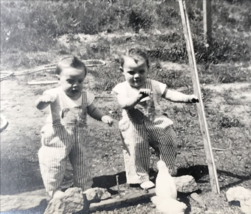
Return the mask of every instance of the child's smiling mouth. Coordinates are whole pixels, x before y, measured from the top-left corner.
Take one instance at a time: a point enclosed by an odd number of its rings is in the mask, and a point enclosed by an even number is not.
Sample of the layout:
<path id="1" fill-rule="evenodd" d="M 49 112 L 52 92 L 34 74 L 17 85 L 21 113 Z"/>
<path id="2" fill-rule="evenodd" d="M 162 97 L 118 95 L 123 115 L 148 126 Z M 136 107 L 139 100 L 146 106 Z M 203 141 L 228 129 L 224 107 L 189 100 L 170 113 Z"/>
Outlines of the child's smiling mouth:
<path id="1" fill-rule="evenodd" d="M 140 83 L 142 81 L 140 79 L 136 79 L 132 81 L 135 83 Z"/>
<path id="2" fill-rule="evenodd" d="M 141 85 L 142 83 L 142 81 L 140 80 L 134 80 L 133 83 L 135 85 Z"/>
<path id="3" fill-rule="evenodd" d="M 73 88 L 72 88 L 70 92 L 72 95 L 75 95 L 79 93 L 79 89 Z"/>

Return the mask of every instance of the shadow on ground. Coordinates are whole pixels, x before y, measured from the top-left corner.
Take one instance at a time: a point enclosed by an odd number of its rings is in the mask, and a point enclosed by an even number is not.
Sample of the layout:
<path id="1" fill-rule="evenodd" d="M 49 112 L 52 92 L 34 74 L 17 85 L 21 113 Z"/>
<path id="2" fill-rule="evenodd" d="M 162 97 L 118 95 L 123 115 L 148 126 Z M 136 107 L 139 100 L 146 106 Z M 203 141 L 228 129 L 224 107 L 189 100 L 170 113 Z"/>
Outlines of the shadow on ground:
<path id="1" fill-rule="evenodd" d="M 112 195 L 117 194 L 117 191 L 112 190 L 111 187 L 113 187 L 117 185 L 117 179 L 118 177 L 118 181 L 119 185 L 127 183 L 126 182 L 126 176 L 125 171 L 112 175 L 105 175 L 93 178 L 93 183 L 92 187 L 95 187 L 106 188 Z"/>
<path id="2" fill-rule="evenodd" d="M 183 168 L 179 168 L 177 171 L 177 175 L 175 176 L 189 175 L 193 176 L 198 184 L 209 183 L 209 175 L 208 166 L 206 165 L 195 165 L 189 167 Z M 220 184 L 222 182 L 221 189 L 222 190 L 226 189 L 232 186 L 234 186 L 240 184 L 245 181 L 251 179 L 251 174 L 245 176 L 239 174 L 235 174 L 231 172 L 221 170 L 217 170 L 218 179 Z M 93 178 L 93 186 L 91 187 L 98 187 L 105 188 L 109 190 L 113 193 L 111 189 L 111 187 L 113 187 L 117 185 L 116 178 L 118 175 L 118 181 L 120 185 L 126 183 L 126 176 L 124 171 L 113 175 L 105 175 Z M 152 168 L 150 171 L 150 175 L 154 177 L 152 180 L 155 181 L 157 174 Z M 222 177 L 227 178 L 228 180 L 228 184 L 224 184 L 222 181 Z"/>
<path id="3" fill-rule="evenodd" d="M 42 200 L 39 206 L 29 209 L 25 210 L 9 211 L 5 212 L 1 212 L 1 214 L 43 214 L 47 206 L 47 200 Z"/>
<path id="4" fill-rule="evenodd" d="M 251 180 L 251 173 L 246 175 L 236 174 L 233 173 L 228 171 L 221 170 L 217 170 L 217 174 L 220 186 L 220 189 L 223 190 L 240 184 L 244 182 L 244 181 Z M 198 184 L 209 183 L 210 183 L 208 174 L 209 176 L 208 166 L 206 165 L 196 165 L 185 168 L 179 168 L 177 172 L 177 176 L 188 175 L 189 175 L 193 176 Z M 226 183 L 223 181 L 227 181 Z"/>
<path id="5" fill-rule="evenodd" d="M 109 192 L 114 195 L 118 193 L 116 190 L 117 182 L 118 177 L 118 183 L 122 186 L 126 184 L 126 176 L 124 171 L 115 174 L 111 175 L 105 175 L 93 178 L 93 187 L 99 187 L 108 189 Z M 177 172 L 177 176 L 190 175 L 194 177 L 199 186 L 205 183 L 209 188 L 202 190 L 205 191 L 210 191 L 210 185 L 208 167 L 205 165 L 195 165 L 185 168 L 179 168 Z M 226 189 L 232 186 L 238 185 L 247 180 L 251 180 L 251 175 L 244 176 L 235 174 L 230 172 L 221 170 L 217 170 L 219 181 L 220 186 L 222 190 Z M 34 208 L 26 210 L 20 211 L 15 211 L 1 212 L 4 214 L 39 214 L 44 213 L 47 205 L 47 201 L 43 200 L 40 205 Z M 118 206 L 110 207 L 103 210 L 107 211 L 116 209 L 127 208 L 134 205 L 149 203 L 151 199 L 146 199 L 137 201 L 128 203 L 128 202 L 123 203 Z M 191 212 L 191 206 L 189 194 L 178 193 L 178 196 L 182 202 L 184 202 L 188 207 L 185 212 L 186 214 Z M 154 176 L 153 180 L 155 180 L 157 173 L 151 170 L 151 174 Z M 227 182 L 225 183 L 221 179 L 222 177 L 226 178 Z"/>
<path id="6" fill-rule="evenodd" d="M 32 163 L 27 159 L 24 158 L 20 160 L 14 159 L 16 158 L 5 160 L 4 157 L 1 157 L 1 165 L 0 186 L 1 186 L 0 190 L 0 194 L 3 195 L 13 195 L 36 190 L 44 188 L 43 183 L 39 169 L 38 163 Z"/>

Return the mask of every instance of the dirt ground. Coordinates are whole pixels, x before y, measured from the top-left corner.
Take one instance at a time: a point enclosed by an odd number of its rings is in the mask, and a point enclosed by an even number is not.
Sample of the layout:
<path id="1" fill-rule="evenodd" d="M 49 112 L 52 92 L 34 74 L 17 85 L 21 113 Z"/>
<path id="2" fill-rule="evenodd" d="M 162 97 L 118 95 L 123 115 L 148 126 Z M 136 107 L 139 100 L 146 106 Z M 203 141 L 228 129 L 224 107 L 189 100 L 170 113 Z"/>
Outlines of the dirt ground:
<path id="1" fill-rule="evenodd" d="M 1 186 L 0 193 L 2 198 L 8 195 L 15 197 L 20 195 L 27 196 L 34 194 L 38 196 L 45 196 L 44 189 L 39 169 L 37 153 L 40 147 L 40 130 L 44 123 L 47 114 L 47 110 L 41 111 L 37 110 L 34 105 L 35 101 L 43 91 L 57 85 L 28 85 L 27 81 L 36 80 L 36 76 L 22 75 L 11 77 L 1 82 L 1 112 L 9 122 L 9 126 L 1 134 Z M 125 181 L 124 166 L 122 152 L 122 147 L 116 121 L 112 128 L 94 120 L 89 118 L 90 133 L 93 149 L 92 172 L 94 176 L 94 186 L 110 188 L 116 185 L 115 177 L 119 174 L 120 184 L 124 185 Z M 232 151 L 225 152 L 219 149 L 218 145 L 212 145 L 218 147 L 215 151 L 216 163 L 221 162 L 219 170 L 219 182 L 224 192 L 229 186 L 239 184 L 247 187 L 251 187 L 250 176 L 250 165 L 246 160 L 250 158 L 250 152 L 245 149 L 250 148 L 243 145 L 233 152 L 239 152 L 245 160 L 245 169 L 241 175 L 230 171 L 231 165 L 227 166 L 226 158 L 222 160 L 222 154 L 232 157 Z M 180 166 L 182 166 L 182 162 L 188 161 L 186 170 L 181 170 L 181 174 L 191 174 L 196 176 L 200 188 L 204 193 L 204 200 L 210 204 L 214 204 L 210 192 L 210 185 L 206 168 L 203 150 L 195 150 L 191 153 L 188 149 L 183 149 L 180 154 Z M 240 87 L 235 84 L 230 87 L 235 96 L 234 98 L 237 102 L 241 101 L 243 105 L 230 112 L 234 112 L 246 125 L 250 124 L 251 99 L 250 95 L 251 91 L 250 83 L 246 83 Z M 114 100 L 109 92 L 98 93 L 94 91 L 96 98 L 96 105 L 100 107 L 105 112 L 115 111 L 114 117 L 117 121 L 119 112 L 116 112 L 118 108 Z M 229 109 L 229 105 L 224 105 L 220 98 L 215 98 L 214 103 L 220 110 L 225 112 L 225 108 Z M 47 203 L 43 201 L 38 207 L 30 210 L 30 213 L 42 213 L 40 209 L 44 209 Z M 208 88 L 215 89 L 215 92 L 222 93 L 229 89 L 217 86 L 208 86 Z M 86 87 L 90 87 L 94 79 L 90 76 L 86 81 Z M 70 181 L 71 177 L 71 173 L 69 169 L 64 181 Z M 49 78 L 45 73 L 37 78 L 41 80 Z M 198 213 L 200 212 L 194 211 L 194 206 L 189 213 Z M 8 213 L 25 213 L 20 211 L 7 212 Z M 233 147 L 239 144 L 236 141 Z M 195 159 L 192 165 L 191 158 Z M 52 75 L 49 79 L 55 79 Z M 154 169 L 154 162 L 152 161 L 152 165 Z M 143 204 L 141 208 L 148 205 Z M 242 93 L 241 98 L 238 94 Z M 228 145 L 227 143 L 222 145 Z"/>

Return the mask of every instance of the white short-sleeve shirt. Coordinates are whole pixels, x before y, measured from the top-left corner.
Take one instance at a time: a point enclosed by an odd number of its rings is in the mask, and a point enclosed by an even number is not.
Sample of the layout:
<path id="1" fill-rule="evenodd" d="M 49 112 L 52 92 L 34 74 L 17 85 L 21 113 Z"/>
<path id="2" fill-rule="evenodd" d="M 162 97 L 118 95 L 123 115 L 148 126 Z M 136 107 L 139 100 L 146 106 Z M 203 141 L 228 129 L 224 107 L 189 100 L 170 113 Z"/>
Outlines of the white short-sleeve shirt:
<path id="1" fill-rule="evenodd" d="M 153 98 L 155 101 L 155 109 L 159 111 L 161 111 L 160 103 L 161 97 L 165 92 L 167 88 L 166 84 L 160 82 L 155 80 L 149 79 L 146 81 L 150 81 L 153 93 Z M 120 83 L 115 86 L 112 91 L 112 95 L 113 94 L 126 97 L 130 97 L 133 93 L 137 92 L 140 88 L 136 89 L 136 88 L 131 87 L 129 83 L 125 81 L 125 82 Z M 147 108 L 146 103 L 147 102 L 142 102 L 137 104 L 138 105 L 142 106 L 143 108 Z M 142 86 L 143 89 L 146 86 Z"/>
<path id="2" fill-rule="evenodd" d="M 62 87 L 57 87 L 59 88 L 50 89 L 44 92 L 43 94 L 45 95 L 49 95 L 52 99 L 52 101 L 49 115 L 46 121 L 46 123 L 52 123 L 53 121 L 60 120 L 61 118 L 61 114 L 62 110 L 66 108 L 70 108 L 81 107 L 82 105 L 82 93 L 79 99 L 75 100 L 73 100 L 65 94 L 65 92 L 60 88 Z M 93 102 L 95 98 L 93 94 L 91 92 L 87 91 L 86 90 L 87 100 L 87 106 L 90 106 Z"/>
<path id="3" fill-rule="evenodd" d="M 118 94 L 127 97 L 129 97 L 131 93 L 132 93 L 136 90 L 140 90 L 138 89 L 132 88 L 127 81 L 117 84 L 112 90 L 113 95 L 114 94 Z M 152 86 L 152 88 L 156 95 L 160 98 L 164 93 L 167 87 L 166 84 L 160 82 L 155 80 L 150 79 Z"/>

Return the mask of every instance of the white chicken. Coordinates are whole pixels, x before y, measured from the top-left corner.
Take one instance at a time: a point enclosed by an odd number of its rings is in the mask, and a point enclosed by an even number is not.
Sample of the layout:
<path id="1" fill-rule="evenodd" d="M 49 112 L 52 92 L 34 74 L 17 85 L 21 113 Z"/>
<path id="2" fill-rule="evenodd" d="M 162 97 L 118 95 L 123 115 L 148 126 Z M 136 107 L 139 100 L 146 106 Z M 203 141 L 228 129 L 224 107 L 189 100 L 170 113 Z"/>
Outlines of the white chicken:
<path id="1" fill-rule="evenodd" d="M 181 202 L 178 201 L 172 198 L 164 198 L 157 196 L 155 196 L 151 198 L 151 200 L 156 207 L 158 211 L 159 211 L 166 214 L 184 214 L 184 212 L 187 207 L 185 203 Z"/>
<path id="2" fill-rule="evenodd" d="M 169 198 L 176 199 L 177 197 L 177 192 L 176 185 L 174 179 L 169 173 L 168 167 L 166 165 L 164 161 L 161 160 L 157 162 L 158 174 L 156 180 L 156 185 L 155 192 L 156 190 L 156 195 L 162 198 Z"/>
<path id="3" fill-rule="evenodd" d="M 186 204 L 183 203 L 176 200 L 177 198 L 177 190 L 174 178 L 169 174 L 169 170 L 164 161 L 161 160 L 157 162 L 158 174 L 156 180 L 156 186 L 155 190 L 156 192 L 156 196 L 152 197 L 151 200 L 155 205 L 158 211 L 159 211 L 166 214 L 184 214 L 185 209 L 187 208 Z"/>

